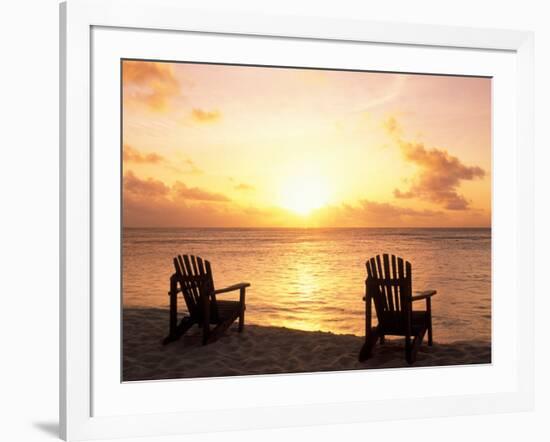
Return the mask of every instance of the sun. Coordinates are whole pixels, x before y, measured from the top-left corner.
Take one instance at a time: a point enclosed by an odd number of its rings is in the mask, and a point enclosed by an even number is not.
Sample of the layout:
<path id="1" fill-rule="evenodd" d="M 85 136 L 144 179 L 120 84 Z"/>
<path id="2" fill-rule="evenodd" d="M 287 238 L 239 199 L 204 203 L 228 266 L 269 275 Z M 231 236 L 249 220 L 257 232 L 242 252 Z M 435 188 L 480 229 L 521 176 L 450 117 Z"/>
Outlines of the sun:
<path id="1" fill-rule="evenodd" d="M 306 175 L 296 176 L 287 178 L 281 187 L 280 196 L 280 205 L 284 208 L 300 215 L 305 216 L 309 214 L 314 210 L 322 207 L 327 204 L 329 197 L 329 193 L 327 183 L 321 176 Z"/>

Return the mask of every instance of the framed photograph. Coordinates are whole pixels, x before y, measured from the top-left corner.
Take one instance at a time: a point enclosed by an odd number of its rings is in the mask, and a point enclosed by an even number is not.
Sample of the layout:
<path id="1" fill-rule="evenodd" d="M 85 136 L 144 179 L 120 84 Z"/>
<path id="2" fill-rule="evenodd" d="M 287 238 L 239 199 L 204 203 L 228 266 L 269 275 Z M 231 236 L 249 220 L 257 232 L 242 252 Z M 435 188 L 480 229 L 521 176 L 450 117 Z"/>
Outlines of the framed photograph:
<path id="1" fill-rule="evenodd" d="M 65 440 L 157 435 L 522 410 L 533 407 L 533 195 L 532 34 L 524 32 L 297 17 L 258 16 L 190 11 L 169 0 L 139 2 L 71 0 L 61 5 L 61 325 L 61 430 Z"/>

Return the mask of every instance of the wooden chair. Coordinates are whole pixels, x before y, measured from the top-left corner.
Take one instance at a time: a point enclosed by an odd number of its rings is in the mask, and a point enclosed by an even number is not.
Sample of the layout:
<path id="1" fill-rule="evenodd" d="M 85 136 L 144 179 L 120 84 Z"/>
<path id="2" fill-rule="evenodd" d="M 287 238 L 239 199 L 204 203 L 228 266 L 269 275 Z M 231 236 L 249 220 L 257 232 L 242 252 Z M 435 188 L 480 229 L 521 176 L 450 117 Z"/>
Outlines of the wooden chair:
<path id="1" fill-rule="evenodd" d="M 242 331 L 244 326 L 245 304 L 245 289 L 251 285 L 243 282 L 221 289 L 215 290 L 210 262 L 192 255 L 178 255 L 174 260 L 175 272 L 170 278 L 170 328 L 169 335 L 164 339 L 163 344 L 167 344 L 178 339 L 195 324 L 202 328 L 202 344 L 205 345 L 214 341 L 239 317 L 238 331 Z M 177 298 L 181 291 L 189 313 L 177 324 Z M 241 293 L 238 301 L 218 301 L 216 295 L 237 290 Z M 209 327 L 213 324 L 214 328 Z"/>
<path id="2" fill-rule="evenodd" d="M 369 358 L 378 339 L 383 343 L 386 335 L 405 336 L 405 353 L 407 362 L 411 364 L 415 362 L 417 352 L 427 330 L 428 333 L 428 346 L 433 344 L 431 308 L 431 297 L 436 294 L 436 290 L 428 290 L 412 295 L 412 270 L 410 262 L 404 262 L 402 258 L 393 255 L 383 254 L 369 259 L 366 263 L 367 270 L 366 289 L 366 295 L 363 299 L 366 303 L 366 337 L 359 356 L 359 360 L 363 361 Z M 420 311 L 413 311 L 413 301 L 425 300 L 427 309 Z M 372 328 L 372 303 L 374 303 L 378 321 L 378 325 Z"/>

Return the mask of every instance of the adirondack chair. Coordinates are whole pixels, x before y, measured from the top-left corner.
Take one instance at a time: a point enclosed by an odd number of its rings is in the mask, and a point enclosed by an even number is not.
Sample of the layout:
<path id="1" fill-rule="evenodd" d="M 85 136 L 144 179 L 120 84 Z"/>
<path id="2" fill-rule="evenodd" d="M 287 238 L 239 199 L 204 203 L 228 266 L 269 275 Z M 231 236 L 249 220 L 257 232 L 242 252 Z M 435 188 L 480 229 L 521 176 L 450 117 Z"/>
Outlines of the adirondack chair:
<path id="1" fill-rule="evenodd" d="M 366 295 L 363 299 L 366 303 L 366 337 L 359 356 L 359 360 L 363 361 L 369 358 L 377 341 L 384 343 L 386 335 L 405 336 L 405 353 L 407 362 L 411 364 L 415 362 L 417 353 L 426 332 L 428 333 L 428 346 L 433 344 L 431 305 L 431 297 L 436 294 L 436 290 L 428 290 L 412 295 L 412 268 L 409 262 L 404 262 L 402 258 L 393 255 L 383 254 L 382 259 L 379 255 L 366 261 L 367 272 L 366 285 Z M 418 311 L 413 310 L 413 302 L 425 299 L 426 309 Z M 375 307 L 378 323 L 376 327 L 372 327 L 372 302 Z"/>
<path id="2" fill-rule="evenodd" d="M 173 259 L 175 272 L 170 278 L 170 327 L 169 334 L 162 343 L 167 344 L 178 339 L 195 324 L 202 328 L 202 344 L 205 345 L 214 341 L 239 317 L 238 329 L 241 333 L 244 327 L 245 303 L 245 289 L 251 285 L 244 282 L 221 289 L 215 290 L 210 262 L 194 255 L 179 255 Z M 181 291 L 189 313 L 178 324 L 177 309 L 178 295 Z M 217 295 L 238 290 L 240 294 L 239 301 L 218 300 Z M 210 325 L 215 325 L 211 330 Z"/>

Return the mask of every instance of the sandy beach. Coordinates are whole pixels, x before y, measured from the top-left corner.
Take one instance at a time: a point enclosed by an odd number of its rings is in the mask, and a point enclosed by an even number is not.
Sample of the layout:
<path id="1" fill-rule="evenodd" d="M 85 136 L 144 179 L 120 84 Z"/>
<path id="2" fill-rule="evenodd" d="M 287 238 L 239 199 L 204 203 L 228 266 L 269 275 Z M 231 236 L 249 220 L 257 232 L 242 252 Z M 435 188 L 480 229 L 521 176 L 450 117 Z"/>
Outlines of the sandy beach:
<path id="1" fill-rule="evenodd" d="M 243 334 L 238 332 L 235 324 L 218 341 L 205 347 L 201 345 L 199 328 L 195 327 L 178 341 L 165 346 L 161 343 L 167 332 L 168 312 L 162 309 L 148 308 L 126 308 L 124 310 L 123 333 L 123 381 L 267 374 L 406 367 L 403 339 L 390 339 L 383 345 L 377 345 L 373 357 L 364 363 L 358 362 L 358 354 L 364 339 L 360 336 L 295 330 L 286 328 L 246 324 Z M 432 347 L 422 344 L 414 367 L 474 364 L 491 363 L 491 342 L 473 341 L 460 341 L 448 343 L 438 343 L 437 338 Z"/>

